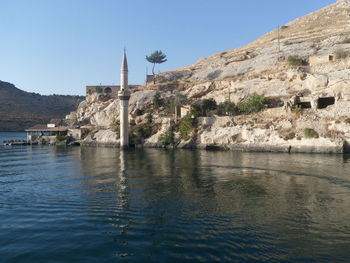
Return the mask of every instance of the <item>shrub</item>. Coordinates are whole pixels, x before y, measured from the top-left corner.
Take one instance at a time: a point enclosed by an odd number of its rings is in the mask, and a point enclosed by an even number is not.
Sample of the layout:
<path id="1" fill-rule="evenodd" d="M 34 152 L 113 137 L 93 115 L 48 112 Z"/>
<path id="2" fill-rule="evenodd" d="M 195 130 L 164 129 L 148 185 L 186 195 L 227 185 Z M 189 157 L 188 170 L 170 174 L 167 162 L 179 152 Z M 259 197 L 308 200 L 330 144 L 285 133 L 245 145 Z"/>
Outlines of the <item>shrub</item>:
<path id="1" fill-rule="evenodd" d="M 165 108 L 165 110 L 170 114 L 174 114 L 175 112 L 175 104 L 176 106 L 175 99 L 173 98 L 169 98 L 164 102 Z"/>
<path id="2" fill-rule="evenodd" d="M 201 116 L 201 109 L 200 105 L 196 104 L 195 105 L 191 105 L 190 114 L 192 116 L 195 118 Z"/>
<path id="3" fill-rule="evenodd" d="M 293 110 L 292 108 L 292 112 L 297 115 L 299 116 L 303 114 L 303 108 L 299 105 L 297 105 Z"/>
<path id="4" fill-rule="evenodd" d="M 350 124 L 350 118 L 346 118 L 344 121 L 345 123 Z"/>
<path id="5" fill-rule="evenodd" d="M 152 134 L 152 126 L 148 123 L 144 123 L 146 124 L 135 125 L 131 125 L 129 135 L 130 133 L 130 144 L 133 145 L 142 144 L 144 139 L 150 137 Z"/>
<path id="6" fill-rule="evenodd" d="M 180 120 L 179 127 L 180 138 L 186 140 L 190 139 L 190 135 L 194 128 L 194 119 L 192 119 L 190 115 L 188 115 L 186 116 Z"/>
<path id="7" fill-rule="evenodd" d="M 240 113 L 246 114 L 255 113 L 259 112 L 265 108 L 266 98 L 262 96 L 255 93 L 250 95 L 242 102 L 238 103 L 237 108 L 238 109 Z"/>
<path id="8" fill-rule="evenodd" d="M 304 131 L 304 136 L 307 138 L 318 138 L 319 136 L 317 132 L 313 129 L 309 128 L 305 128 Z"/>
<path id="9" fill-rule="evenodd" d="M 207 116 L 208 112 L 214 110 L 218 109 L 217 108 L 217 104 L 215 100 L 211 98 L 212 99 L 206 99 L 202 100 L 200 104 L 202 113 L 202 116 Z"/>
<path id="10" fill-rule="evenodd" d="M 160 98 L 160 93 L 158 92 L 157 91 L 153 98 L 153 102 L 154 108 L 158 109 L 159 108 L 164 105 L 164 101 Z"/>
<path id="11" fill-rule="evenodd" d="M 165 146 L 169 145 L 174 144 L 174 137 L 172 132 L 171 131 L 167 131 L 160 135 L 158 141 L 161 145 Z"/>
<path id="12" fill-rule="evenodd" d="M 287 59 L 287 61 L 288 65 L 293 66 L 303 66 L 307 65 L 307 62 L 302 58 L 296 55 L 292 56 L 289 56 Z"/>
<path id="13" fill-rule="evenodd" d="M 286 135 L 284 139 L 287 140 L 291 140 L 295 138 L 296 134 L 293 132 L 291 132 L 287 135 Z"/>
<path id="14" fill-rule="evenodd" d="M 212 111 L 217 109 L 217 105 L 215 100 L 213 99 L 206 99 L 198 101 L 196 104 L 195 104 L 191 106 L 191 114 L 196 117 L 202 116 L 204 117 L 208 115 L 210 111 Z"/>
<path id="15" fill-rule="evenodd" d="M 146 116 L 146 119 L 148 123 L 152 123 L 153 119 L 152 120 L 152 116 L 149 112 Z"/>
<path id="16" fill-rule="evenodd" d="M 226 115 L 230 116 L 238 114 L 239 111 L 234 103 L 229 101 L 225 101 L 225 102 L 219 104 L 217 108 L 219 117 L 220 116 L 226 116 Z"/>

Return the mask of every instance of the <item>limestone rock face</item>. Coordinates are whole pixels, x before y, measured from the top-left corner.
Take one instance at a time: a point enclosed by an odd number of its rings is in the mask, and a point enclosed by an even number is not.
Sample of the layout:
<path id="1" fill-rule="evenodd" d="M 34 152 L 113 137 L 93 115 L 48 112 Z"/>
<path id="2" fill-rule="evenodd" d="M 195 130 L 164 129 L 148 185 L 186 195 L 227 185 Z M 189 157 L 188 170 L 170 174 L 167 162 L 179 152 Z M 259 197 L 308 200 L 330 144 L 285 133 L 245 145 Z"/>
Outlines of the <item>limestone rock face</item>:
<path id="1" fill-rule="evenodd" d="M 350 54 L 350 0 L 339 0 L 338 2 L 295 20 L 281 27 L 268 33 L 250 44 L 243 47 L 223 52 L 200 60 L 194 64 L 187 67 L 159 74 L 160 79 L 167 81 L 175 80 L 186 83 L 187 88 L 184 92 L 188 97 L 196 99 L 205 98 L 213 98 L 219 103 L 229 98 L 235 102 L 239 102 L 247 95 L 255 92 L 267 96 L 273 96 L 288 97 L 305 91 L 316 96 L 333 96 L 344 92 L 344 87 L 349 84 L 350 58 L 337 59 L 340 54 Z M 311 64 L 307 67 L 289 66 L 287 61 L 289 56 L 297 56 L 307 61 L 311 61 L 310 57 L 317 56 L 323 56 L 324 62 L 316 64 Z M 332 56 L 332 61 L 325 60 L 328 56 Z"/>
<path id="2" fill-rule="evenodd" d="M 107 144 L 113 143 L 115 144 L 119 143 L 119 138 L 117 138 L 117 134 L 114 132 L 110 130 L 99 130 L 94 136 L 94 140 L 95 140 L 100 143 Z"/>
<path id="3" fill-rule="evenodd" d="M 144 146 L 147 147 L 153 147 L 162 146 L 158 144 L 159 138 L 164 132 L 165 132 L 169 131 L 171 127 L 171 118 L 163 118 L 159 120 L 159 125 L 160 123 L 161 127 L 156 134 L 155 134 L 149 138 L 146 139 L 144 143 Z"/>
<path id="4" fill-rule="evenodd" d="M 350 142 L 350 132 L 347 120 L 350 110 L 350 0 L 340 0 L 334 4 L 302 17 L 268 33 L 250 44 L 243 47 L 227 51 L 201 59 L 191 66 L 157 74 L 158 85 L 151 86 L 159 89 L 160 96 L 164 101 L 178 92 L 184 93 L 191 104 L 203 99 L 213 99 L 218 103 L 229 100 L 237 104 L 250 94 L 255 93 L 282 101 L 287 101 L 296 95 L 307 98 L 314 109 L 320 97 L 334 97 L 336 104 L 322 110 L 308 109 L 300 116 L 290 112 L 286 112 L 281 108 L 268 109 L 261 113 L 246 116 L 226 117 L 215 116 L 199 119 L 191 140 L 185 141 L 180 139 L 179 131 L 174 132 L 177 147 L 220 147 L 232 149 L 303 152 L 342 152 L 344 142 Z M 119 100 L 112 100 L 107 96 L 93 94 L 80 104 L 77 111 L 67 117 L 75 121 L 80 125 L 91 125 L 93 128 L 86 141 L 106 143 L 116 143 L 115 124 L 119 117 Z M 152 107 L 155 90 L 140 90 L 131 94 L 129 105 L 129 116 L 137 125 L 145 124 L 146 115 L 150 112 L 152 116 L 153 134 L 144 140 L 144 145 L 150 147 L 159 147 L 159 136 L 165 132 L 174 129 L 173 115 L 165 110 L 166 105 L 156 110 Z M 317 138 L 307 138 L 304 133 L 306 129 L 313 129 L 317 134 Z M 297 56 L 304 61 L 298 65 L 292 65 L 289 58 Z M 175 88 L 164 91 L 163 88 L 170 85 Z"/>
<path id="5" fill-rule="evenodd" d="M 350 0 L 338 0 L 338 2 L 337 2 L 339 7 L 348 8 L 350 8 Z"/>

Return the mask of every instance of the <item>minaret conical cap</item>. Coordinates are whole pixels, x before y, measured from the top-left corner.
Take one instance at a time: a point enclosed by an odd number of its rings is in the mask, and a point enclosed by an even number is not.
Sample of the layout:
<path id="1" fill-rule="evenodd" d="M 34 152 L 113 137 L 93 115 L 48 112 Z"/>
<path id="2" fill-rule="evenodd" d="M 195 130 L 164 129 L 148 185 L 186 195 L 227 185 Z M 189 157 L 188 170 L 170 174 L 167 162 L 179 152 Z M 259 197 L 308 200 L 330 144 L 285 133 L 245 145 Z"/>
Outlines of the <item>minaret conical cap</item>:
<path id="1" fill-rule="evenodd" d="M 126 51 L 124 50 L 123 58 L 122 61 L 121 70 L 124 71 L 128 71 L 128 66 L 127 62 Z"/>

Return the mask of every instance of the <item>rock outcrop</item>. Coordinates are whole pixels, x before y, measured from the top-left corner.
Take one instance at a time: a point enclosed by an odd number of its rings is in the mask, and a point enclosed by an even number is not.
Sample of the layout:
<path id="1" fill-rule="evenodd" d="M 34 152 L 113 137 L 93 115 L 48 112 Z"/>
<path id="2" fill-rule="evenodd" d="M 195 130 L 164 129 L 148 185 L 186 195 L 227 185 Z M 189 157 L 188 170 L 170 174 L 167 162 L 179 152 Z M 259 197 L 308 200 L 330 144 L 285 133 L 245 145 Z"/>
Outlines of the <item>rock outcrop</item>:
<path id="1" fill-rule="evenodd" d="M 221 148 L 243 150 L 302 152 L 320 152 L 339 153 L 346 149 L 350 138 L 350 126 L 348 117 L 350 110 L 350 0 L 340 0 L 334 4 L 295 20 L 267 34 L 246 46 L 216 54 L 187 67 L 158 74 L 156 85 L 149 85 L 146 90 L 134 92 L 130 97 L 130 119 L 134 121 L 134 134 L 140 134 L 145 137 L 135 143 L 149 147 L 160 147 L 170 143 L 175 147 Z M 177 92 L 186 96 L 190 104 L 194 104 L 204 99 L 213 99 L 218 104 L 229 100 L 237 104 L 253 93 L 270 98 L 276 102 L 273 108 L 255 114 L 235 116 L 217 116 L 214 111 L 210 117 L 199 118 L 193 121 L 190 133 L 184 137 L 180 122 L 173 119 L 173 114 L 167 108 Z M 118 144 L 117 133 L 119 110 L 119 101 L 98 95 L 90 95 L 69 118 L 81 125 L 86 125 L 90 127 L 85 140 L 96 143 L 109 144 Z M 291 112 L 287 106 L 290 101 L 307 109 Z M 161 106 L 157 105 L 155 95 L 158 94 L 165 104 Z"/>

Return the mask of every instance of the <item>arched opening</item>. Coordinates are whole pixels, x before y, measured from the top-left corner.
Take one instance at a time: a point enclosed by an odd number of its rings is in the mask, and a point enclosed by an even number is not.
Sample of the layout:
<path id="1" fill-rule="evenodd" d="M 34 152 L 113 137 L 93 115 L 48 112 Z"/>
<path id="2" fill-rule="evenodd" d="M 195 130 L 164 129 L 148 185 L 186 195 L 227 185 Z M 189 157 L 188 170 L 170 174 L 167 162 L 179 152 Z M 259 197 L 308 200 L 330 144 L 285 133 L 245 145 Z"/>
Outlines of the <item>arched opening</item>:
<path id="1" fill-rule="evenodd" d="M 323 109 L 329 106 L 330 105 L 336 104 L 335 103 L 335 98 L 333 97 L 322 97 L 324 98 L 319 98 L 317 104 L 317 108 L 319 109 Z"/>
<path id="2" fill-rule="evenodd" d="M 108 94 L 112 93 L 112 89 L 109 87 L 108 87 L 104 89 L 104 93 Z"/>

